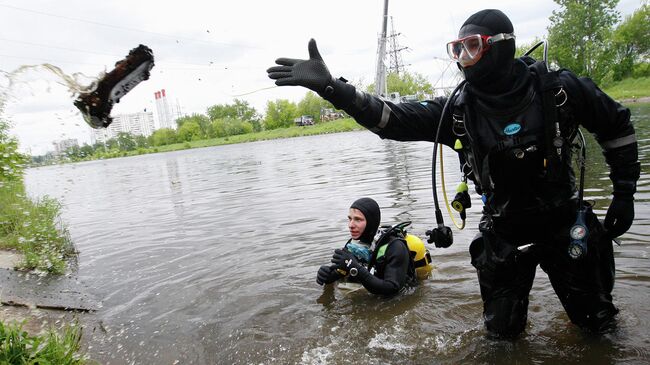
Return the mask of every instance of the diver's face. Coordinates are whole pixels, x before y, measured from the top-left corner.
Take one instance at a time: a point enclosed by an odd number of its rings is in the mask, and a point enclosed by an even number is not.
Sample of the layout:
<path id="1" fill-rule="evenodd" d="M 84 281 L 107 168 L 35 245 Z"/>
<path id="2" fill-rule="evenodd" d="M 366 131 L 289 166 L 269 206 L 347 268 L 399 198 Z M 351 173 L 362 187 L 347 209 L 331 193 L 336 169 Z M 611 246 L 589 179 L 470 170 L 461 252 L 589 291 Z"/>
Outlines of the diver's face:
<path id="1" fill-rule="evenodd" d="M 350 208 L 348 216 L 348 226 L 350 233 L 351 237 L 356 240 L 359 239 L 365 230 L 367 222 L 365 217 L 361 211 L 355 208 Z"/>

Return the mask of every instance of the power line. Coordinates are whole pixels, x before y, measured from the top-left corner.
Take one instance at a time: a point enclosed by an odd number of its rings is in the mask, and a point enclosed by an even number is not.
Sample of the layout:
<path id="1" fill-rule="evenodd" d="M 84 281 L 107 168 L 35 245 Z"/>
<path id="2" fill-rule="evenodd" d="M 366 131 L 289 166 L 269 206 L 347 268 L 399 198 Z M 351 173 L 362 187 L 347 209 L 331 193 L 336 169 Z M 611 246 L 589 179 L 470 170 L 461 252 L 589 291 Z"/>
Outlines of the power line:
<path id="1" fill-rule="evenodd" d="M 27 12 L 40 15 L 84 23 L 88 24 L 133 32 L 137 32 L 160 36 L 177 40 L 180 39 L 190 41 L 208 43 L 237 47 L 259 49 L 261 48 L 248 45 L 213 41 L 179 36 L 175 35 L 149 31 L 135 28 L 126 27 L 110 24 L 93 21 L 61 15 L 55 14 L 29 9 L 14 6 L 5 4 L 0 4 L 0 7 L 8 8 L 19 11 Z"/>
<path id="2" fill-rule="evenodd" d="M 91 54 L 114 57 L 116 59 L 122 58 L 123 56 L 112 54 L 63 47 L 48 45 L 38 43 L 2 38 L 0 38 L 0 41 L 22 44 L 33 46 L 79 53 L 87 54 Z M 172 62 L 166 61 L 162 62 L 156 61 L 157 66 L 172 65 L 195 66 L 195 68 L 164 67 L 167 69 L 176 70 L 204 70 L 207 68 L 211 68 L 214 70 L 222 70 L 213 68 L 219 65 L 212 62 L 204 64 L 181 62 Z M 5 55 L 6 57 L 30 59 L 43 60 L 43 59 L 31 57 L 25 57 L 13 55 Z M 235 68 L 228 66 L 220 66 L 226 69 L 243 69 L 240 67 Z M 84 63 L 76 62 L 79 64 L 87 64 L 89 63 Z M 63 63 L 67 61 L 59 61 Z M 69 63 L 76 63 L 74 62 L 66 62 Z"/>
<path id="3" fill-rule="evenodd" d="M 12 55 L 0 54 L 0 57 L 13 58 L 17 59 L 32 60 L 41 62 L 54 63 L 63 63 L 72 64 L 83 65 L 102 66 L 106 66 L 104 65 L 90 63 L 74 62 L 57 60 L 47 59 L 35 57 L 28 57 L 18 56 Z"/>
<path id="4" fill-rule="evenodd" d="M 8 39 L 4 38 L 0 38 L 0 41 L 2 41 L 22 44 L 41 47 L 45 48 L 62 50 L 81 53 L 88 54 L 94 54 L 98 55 L 109 56 L 117 58 L 122 58 L 123 56 L 105 53 L 96 52 L 92 51 L 75 49 L 64 47 L 55 46 L 23 41 Z"/>

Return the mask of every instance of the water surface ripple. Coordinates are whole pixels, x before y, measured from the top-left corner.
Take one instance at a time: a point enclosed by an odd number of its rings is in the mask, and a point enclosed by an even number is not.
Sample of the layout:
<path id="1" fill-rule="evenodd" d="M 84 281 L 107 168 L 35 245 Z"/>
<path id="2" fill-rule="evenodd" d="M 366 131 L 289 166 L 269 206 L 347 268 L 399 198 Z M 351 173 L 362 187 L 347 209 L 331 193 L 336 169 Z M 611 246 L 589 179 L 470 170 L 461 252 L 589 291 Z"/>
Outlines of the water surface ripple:
<path id="1" fill-rule="evenodd" d="M 107 364 L 192 364 L 322 364 L 355 362 L 360 364 L 435 363 L 511 364 L 516 363 L 632 363 L 649 361 L 650 328 L 650 271 L 648 257 L 650 237 L 650 180 L 647 175 L 650 108 L 634 107 L 643 167 L 636 207 L 636 223 L 616 248 L 617 280 L 613 296 L 620 311 L 617 330 L 603 336 L 588 335 L 571 326 L 544 273 L 539 269 L 531 295 L 529 322 L 524 336 L 515 342 L 488 339 L 481 323 L 482 306 L 476 276 L 467 251 L 480 215 L 480 202 L 474 193 L 466 230 L 454 230 L 455 244 L 447 250 L 430 247 L 437 270 L 412 294 L 386 300 L 363 293 L 347 295 L 319 287 L 315 282 L 316 269 L 330 259 L 332 250 L 345 243 L 347 207 L 358 197 L 371 196 L 381 204 L 383 223 L 413 220 L 411 232 L 422 237 L 434 222 L 430 184 L 431 144 L 384 141 L 365 131 L 243 144 L 31 169 L 25 177 L 31 196 L 51 195 L 65 204 L 63 217 L 80 252 L 79 276 L 102 303 L 102 308 L 90 316 L 107 331 L 84 331 L 93 358 Z M 597 144 L 590 142 L 587 198 L 595 202 L 598 214 L 605 214 L 611 187 Z M 444 152 L 447 187 L 452 192 L 459 179 L 457 163 L 452 151 Z"/>

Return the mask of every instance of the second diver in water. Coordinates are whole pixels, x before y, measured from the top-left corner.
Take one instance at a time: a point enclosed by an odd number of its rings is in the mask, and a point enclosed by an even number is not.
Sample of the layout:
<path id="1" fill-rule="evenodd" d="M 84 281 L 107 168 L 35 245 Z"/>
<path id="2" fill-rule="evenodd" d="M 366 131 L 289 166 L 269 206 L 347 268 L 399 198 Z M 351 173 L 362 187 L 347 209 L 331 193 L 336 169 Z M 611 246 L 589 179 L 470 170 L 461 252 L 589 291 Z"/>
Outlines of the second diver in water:
<path id="1" fill-rule="evenodd" d="M 316 281 L 320 284 L 329 284 L 344 278 L 350 281 L 359 283 L 371 293 L 386 296 L 392 296 L 408 288 L 416 286 L 418 276 L 426 276 L 431 269 L 430 263 L 430 257 L 426 251 L 422 242 L 414 236 L 410 236 L 410 240 L 419 241 L 421 252 L 411 251 L 401 229 L 388 230 L 374 240 L 379 228 L 381 216 L 379 206 L 375 200 L 366 197 L 357 200 L 349 207 L 348 226 L 351 237 L 343 249 L 336 249 L 332 258 L 332 265 L 324 265 L 319 268 Z"/>

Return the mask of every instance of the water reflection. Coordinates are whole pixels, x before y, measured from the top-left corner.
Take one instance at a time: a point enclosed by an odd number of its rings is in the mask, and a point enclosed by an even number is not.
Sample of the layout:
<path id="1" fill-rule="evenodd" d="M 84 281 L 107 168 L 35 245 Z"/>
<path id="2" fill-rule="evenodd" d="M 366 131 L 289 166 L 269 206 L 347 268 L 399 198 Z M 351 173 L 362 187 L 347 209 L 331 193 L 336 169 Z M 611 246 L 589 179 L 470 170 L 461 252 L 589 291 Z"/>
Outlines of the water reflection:
<path id="1" fill-rule="evenodd" d="M 314 282 L 316 271 L 346 239 L 347 206 L 359 196 L 372 196 L 381 204 L 384 223 L 412 220 L 411 232 L 422 237 L 434 222 L 430 184 L 431 143 L 400 143 L 381 140 L 366 131 L 191 150 L 29 170 L 26 180 L 31 195 L 49 194 L 64 201 L 64 218 L 81 253 L 79 276 L 104 306 L 87 321 L 101 323 L 104 330 L 83 332 L 95 358 L 104 363 L 118 364 L 185 363 L 247 364 L 252 363 L 471 363 L 604 363 L 647 362 L 650 319 L 650 268 L 648 264 L 649 206 L 647 159 L 650 107 L 635 106 L 634 113 L 641 147 L 642 175 L 636 201 L 636 221 L 620 247 L 616 247 L 617 281 L 613 296 L 620 311 L 618 329 L 611 335 L 591 337 L 571 326 L 544 273 L 539 270 L 530 298 L 529 323 L 524 336 L 514 343 L 487 339 L 481 320 L 482 307 L 477 281 L 467 251 L 481 212 L 479 199 L 474 193 L 466 230 L 454 230 L 454 246 L 444 250 L 430 247 L 437 270 L 413 294 L 382 301 L 362 291 L 351 294 L 325 290 Z M 598 145 L 589 141 L 586 198 L 597 202 L 597 212 L 603 215 L 608 205 L 611 186 Z M 452 151 L 444 150 L 447 189 L 453 192 L 459 172 Z"/>
<path id="2" fill-rule="evenodd" d="M 169 185 L 171 193 L 171 201 L 173 205 L 177 221 L 184 222 L 184 209 L 183 186 L 180 176 L 179 177 L 178 161 L 174 159 L 175 160 L 167 160 L 165 166 L 166 164 L 166 172 Z"/>

